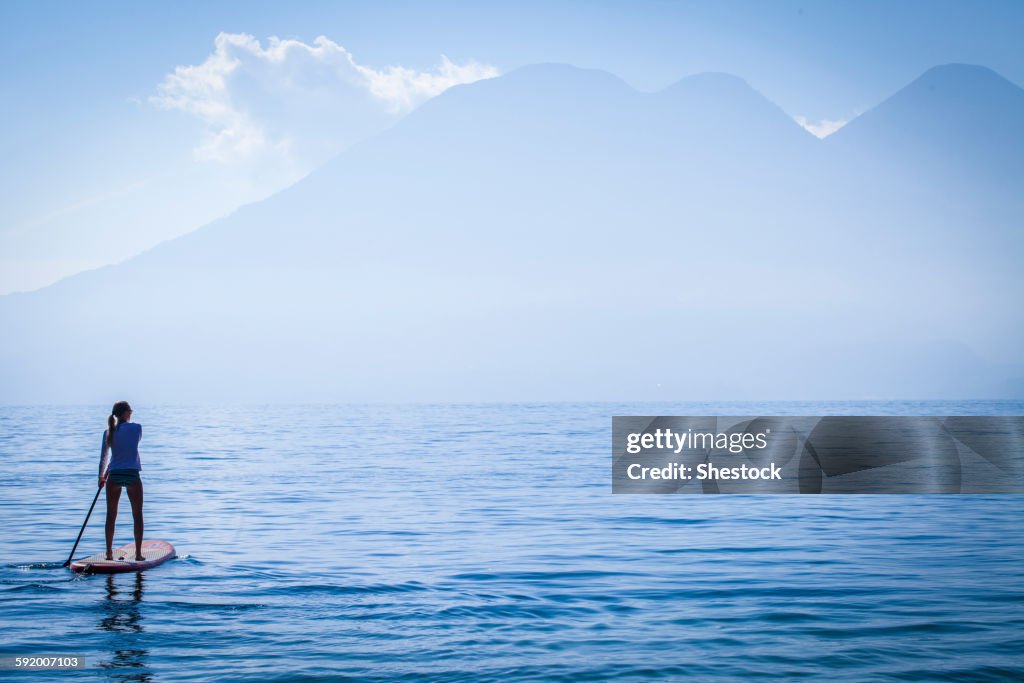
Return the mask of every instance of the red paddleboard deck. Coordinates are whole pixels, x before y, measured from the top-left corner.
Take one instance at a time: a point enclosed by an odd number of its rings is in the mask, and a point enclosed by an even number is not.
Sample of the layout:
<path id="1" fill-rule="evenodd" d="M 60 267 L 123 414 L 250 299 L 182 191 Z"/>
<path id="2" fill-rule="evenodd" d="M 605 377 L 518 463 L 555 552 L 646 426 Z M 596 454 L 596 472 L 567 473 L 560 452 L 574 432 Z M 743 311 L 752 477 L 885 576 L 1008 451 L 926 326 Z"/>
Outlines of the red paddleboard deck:
<path id="1" fill-rule="evenodd" d="M 135 543 L 130 543 L 113 550 L 113 560 L 106 560 L 104 551 L 82 559 L 73 561 L 70 565 L 71 570 L 75 572 L 100 573 L 115 573 L 139 571 L 156 566 L 176 556 L 175 549 L 171 544 L 161 540 L 144 540 L 142 544 L 142 554 L 145 561 L 135 561 Z"/>

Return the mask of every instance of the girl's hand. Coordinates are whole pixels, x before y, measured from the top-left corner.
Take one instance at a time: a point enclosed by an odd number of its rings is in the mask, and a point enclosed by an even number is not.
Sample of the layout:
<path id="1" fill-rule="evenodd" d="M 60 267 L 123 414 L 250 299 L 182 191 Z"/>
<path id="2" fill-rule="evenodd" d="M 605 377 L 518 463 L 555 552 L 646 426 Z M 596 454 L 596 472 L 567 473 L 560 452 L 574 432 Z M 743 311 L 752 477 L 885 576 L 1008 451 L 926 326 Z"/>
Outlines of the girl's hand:
<path id="1" fill-rule="evenodd" d="M 98 479 L 98 488 L 102 488 L 104 485 L 106 476 L 100 476 Z"/>

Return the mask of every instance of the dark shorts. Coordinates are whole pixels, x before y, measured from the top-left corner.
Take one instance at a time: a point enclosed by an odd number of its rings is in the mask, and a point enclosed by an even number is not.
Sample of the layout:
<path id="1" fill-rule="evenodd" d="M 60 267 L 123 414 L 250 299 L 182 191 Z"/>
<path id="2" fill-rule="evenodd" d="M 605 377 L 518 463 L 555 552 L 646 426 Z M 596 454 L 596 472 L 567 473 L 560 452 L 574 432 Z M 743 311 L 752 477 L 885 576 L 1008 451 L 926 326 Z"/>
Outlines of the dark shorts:
<path id="1" fill-rule="evenodd" d="M 118 469 L 114 470 L 110 470 L 106 481 L 110 484 L 115 484 L 121 486 L 130 486 L 140 481 L 139 470 L 133 469 Z"/>

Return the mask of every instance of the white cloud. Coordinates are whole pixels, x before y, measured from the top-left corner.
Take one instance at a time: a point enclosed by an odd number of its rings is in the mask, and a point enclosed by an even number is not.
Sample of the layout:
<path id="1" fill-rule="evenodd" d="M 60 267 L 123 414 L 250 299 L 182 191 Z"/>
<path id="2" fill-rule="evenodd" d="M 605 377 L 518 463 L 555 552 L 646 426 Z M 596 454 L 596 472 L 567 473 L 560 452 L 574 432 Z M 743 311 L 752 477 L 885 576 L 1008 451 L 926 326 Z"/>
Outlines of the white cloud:
<path id="1" fill-rule="evenodd" d="M 442 54 L 441 63 L 438 67 L 436 73 L 420 72 L 402 67 L 389 67 L 383 71 L 377 71 L 367 67 L 355 66 L 365 78 L 371 93 L 375 96 L 388 103 L 390 108 L 395 111 L 407 110 L 455 85 L 472 82 L 497 76 L 499 72 L 493 67 L 471 62 L 461 65 L 454 63 Z"/>
<path id="2" fill-rule="evenodd" d="M 825 138 L 838 130 L 847 124 L 852 119 L 837 119 L 835 120 L 825 119 L 815 122 L 813 122 L 802 116 L 795 116 L 794 120 L 800 125 L 818 138 Z"/>
<path id="3" fill-rule="evenodd" d="M 262 160 L 286 163 L 298 175 L 357 140 L 378 131 L 418 105 L 450 87 L 498 75 L 497 68 L 473 62 L 458 65 L 442 55 L 440 64 L 430 72 L 395 65 L 379 69 L 359 64 L 344 47 L 321 35 L 310 44 L 297 40 L 271 37 L 265 47 L 253 35 L 220 33 L 215 40 L 214 50 L 201 64 L 177 67 L 167 75 L 150 101 L 161 108 L 184 111 L 202 120 L 208 132 L 195 151 L 198 158 L 223 162 L 254 162 Z"/>

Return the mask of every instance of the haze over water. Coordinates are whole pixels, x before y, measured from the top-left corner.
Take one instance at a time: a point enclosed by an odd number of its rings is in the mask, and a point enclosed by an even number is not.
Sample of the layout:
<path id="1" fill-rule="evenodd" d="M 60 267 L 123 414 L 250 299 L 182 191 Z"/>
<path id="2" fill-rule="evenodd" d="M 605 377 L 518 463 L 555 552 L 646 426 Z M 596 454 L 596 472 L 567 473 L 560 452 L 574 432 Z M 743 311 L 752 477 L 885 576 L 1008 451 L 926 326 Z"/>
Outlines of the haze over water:
<path id="1" fill-rule="evenodd" d="M 65 559 L 93 493 L 105 407 L 0 408 L 0 526 L 0 654 L 72 653 L 86 655 L 87 669 L 59 674 L 60 680 L 390 680 L 419 675 L 432 680 L 573 680 L 811 678 L 838 680 L 993 680 L 1024 677 L 1024 498 L 1017 496 L 613 496 L 610 492 L 610 417 L 628 414 L 1022 414 L 1022 402 L 876 403 L 584 404 L 232 407 L 215 408 L 134 406 L 141 424 L 148 537 L 172 541 L 182 558 L 139 575 L 77 577 L 55 566 Z M 102 500 L 77 554 L 89 555 L 102 547 Z M 123 499 L 116 541 L 130 540 L 130 513 Z M 58 674 L 20 673 L 12 679 L 55 680 Z"/>

